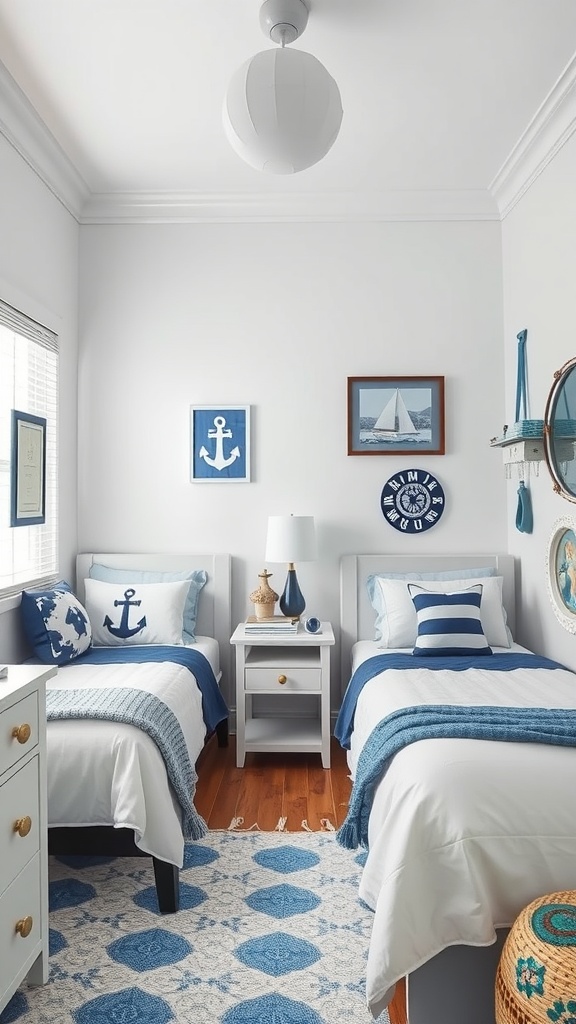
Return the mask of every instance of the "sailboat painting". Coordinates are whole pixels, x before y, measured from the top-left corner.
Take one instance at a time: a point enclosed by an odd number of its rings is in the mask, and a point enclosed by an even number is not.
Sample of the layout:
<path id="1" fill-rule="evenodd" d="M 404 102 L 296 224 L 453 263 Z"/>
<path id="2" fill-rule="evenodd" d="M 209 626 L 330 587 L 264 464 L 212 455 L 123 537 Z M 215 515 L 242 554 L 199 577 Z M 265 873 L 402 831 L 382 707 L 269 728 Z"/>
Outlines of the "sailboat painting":
<path id="1" fill-rule="evenodd" d="M 415 452 L 430 454 L 444 454 L 444 377 L 425 378 L 421 377 L 397 378 L 368 377 L 364 378 L 348 378 L 348 454 L 401 454 Z"/>
<path id="2" fill-rule="evenodd" d="M 371 433 L 377 437 L 380 433 L 390 440 L 396 440 L 406 436 L 415 438 L 424 432 L 417 428 L 406 407 L 400 389 L 396 388 L 374 425 L 371 431 L 361 431 L 361 433 Z"/>

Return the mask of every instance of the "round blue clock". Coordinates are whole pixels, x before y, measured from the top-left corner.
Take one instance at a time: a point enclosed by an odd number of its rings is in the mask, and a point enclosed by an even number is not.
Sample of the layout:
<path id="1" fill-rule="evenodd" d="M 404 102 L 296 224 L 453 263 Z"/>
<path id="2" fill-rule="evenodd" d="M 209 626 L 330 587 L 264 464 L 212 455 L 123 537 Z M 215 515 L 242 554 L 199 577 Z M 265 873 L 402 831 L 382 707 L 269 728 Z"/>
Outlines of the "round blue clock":
<path id="1" fill-rule="evenodd" d="M 424 532 L 436 524 L 444 511 L 445 501 L 444 491 L 438 480 L 427 471 L 415 469 L 407 469 L 396 474 L 387 481 L 382 490 L 380 503 L 382 512 L 386 520 L 398 531 L 410 534 Z"/>

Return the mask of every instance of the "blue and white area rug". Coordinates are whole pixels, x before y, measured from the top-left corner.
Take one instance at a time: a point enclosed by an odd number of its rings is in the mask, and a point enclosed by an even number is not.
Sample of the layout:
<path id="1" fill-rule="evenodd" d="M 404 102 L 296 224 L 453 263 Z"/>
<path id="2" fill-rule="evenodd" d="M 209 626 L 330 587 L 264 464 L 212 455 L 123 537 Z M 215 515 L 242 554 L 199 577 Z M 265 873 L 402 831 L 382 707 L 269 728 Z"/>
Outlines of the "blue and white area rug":
<path id="1" fill-rule="evenodd" d="M 369 1024 L 373 1020 L 365 1004 L 365 973 L 372 914 L 356 895 L 364 854 L 343 849 L 331 833 L 212 832 L 204 839 L 187 845 L 185 866 L 181 873 L 181 910 L 172 916 L 158 914 L 151 861 L 137 858 L 50 858 L 50 981 L 45 987 L 22 987 L 0 1015 L 0 1024 L 16 1021 L 25 1024 L 200 1024 Z M 386 1013 L 378 1021 L 389 1024 Z"/>

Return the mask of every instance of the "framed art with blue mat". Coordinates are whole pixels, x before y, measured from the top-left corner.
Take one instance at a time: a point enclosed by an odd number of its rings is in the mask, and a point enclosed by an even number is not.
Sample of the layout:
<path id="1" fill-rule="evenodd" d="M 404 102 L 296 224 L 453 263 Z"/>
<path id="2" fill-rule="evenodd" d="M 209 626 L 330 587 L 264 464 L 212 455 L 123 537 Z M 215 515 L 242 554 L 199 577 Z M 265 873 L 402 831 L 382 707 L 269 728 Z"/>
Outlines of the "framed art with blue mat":
<path id="1" fill-rule="evenodd" d="M 191 482 L 250 482 L 250 406 L 212 406 L 191 406 Z"/>
<path id="2" fill-rule="evenodd" d="M 45 418 L 13 409 L 12 414 L 11 487 L 11 504 L 10 527 L 41 525 L 46 522 L 45 505 L 46 484 L 45 477 L 46 453 L 46 430 L 47 422 Z"/>
<path id="3" fill-rule="evenodd" d="M 444 377 L 437 376 L 429 377 L 418 376 L 402 377 L 348 377 L 348 455 L 401 455 L 416 452 L 429 455 L 443 455 L 445 451 L 444 394 Z"/>

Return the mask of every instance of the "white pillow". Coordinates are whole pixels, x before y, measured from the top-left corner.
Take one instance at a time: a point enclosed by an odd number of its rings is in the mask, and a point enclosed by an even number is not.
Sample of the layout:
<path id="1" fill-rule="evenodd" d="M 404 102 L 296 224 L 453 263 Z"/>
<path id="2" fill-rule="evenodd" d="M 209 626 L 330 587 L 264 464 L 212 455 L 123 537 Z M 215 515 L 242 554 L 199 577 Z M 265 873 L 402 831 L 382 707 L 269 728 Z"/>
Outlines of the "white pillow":
<path id="1" fill-rule="evenodd" d="M 470 656 L 489 655 L 493 653 L 484 635 L 480 613 L 484 583 L 454 592 L 434 592 L 415 584 L 409 584 L 408 588 L 417 614 L 417 637 L 413 652 L 416 656 Z"/>
<path id="2" fill-rule="evenodd" d="M 162 644 L 182 644 L 183 612 L 191 581 L 161 583 L 108 583 L 88 578 L 84 580 L 85 592 L 85 603 L 92 627 L 92 642 L 94 646 L 112 646 Z"/>
<path id="3" fill-rule="evenodd" d="M 379 648 L 403 648 L 414 647 L 417 636 L 417 615 L 408 588 L 409 580 L 378 577 L 373 582 L 374 606 L 380 613 L 381 636 L 376 636 Z M 420 587 L 434 593 L 447 593 L 465 589 L 478 584 L 483 585 L 480 613 L 483 630 L 488 643 L 493 646 L 510 647 L 512 642 L 511 634 L 506 623 L 506 613 L 502 603 L 502 591 L 503 579 L 500 575 L 491 577 L 467 578 L 459 580 L 439 580 L 427 582 L 417 581 Z"/>

